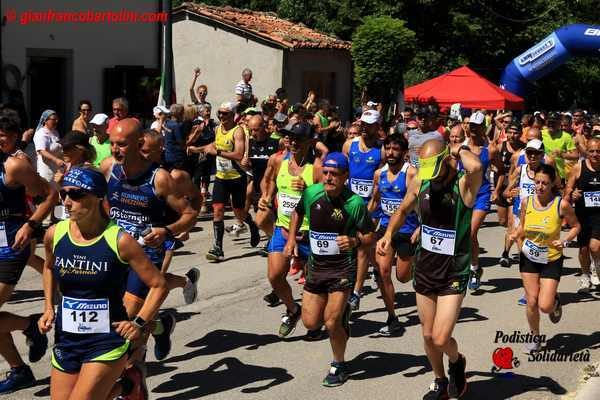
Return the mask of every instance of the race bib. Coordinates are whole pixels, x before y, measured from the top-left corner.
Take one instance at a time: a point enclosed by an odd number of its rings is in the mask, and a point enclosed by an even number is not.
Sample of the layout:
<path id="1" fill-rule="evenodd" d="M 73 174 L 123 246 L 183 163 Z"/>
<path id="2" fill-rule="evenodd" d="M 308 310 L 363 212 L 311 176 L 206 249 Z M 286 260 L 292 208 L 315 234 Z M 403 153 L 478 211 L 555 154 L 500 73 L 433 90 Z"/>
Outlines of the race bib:
<path id="1" fill-rule="evenodd" d="M 373 190 L 373 180 L 362 179 L 354 178 L 350 178 L 350 187 L 351 191 L 361 197 L 370 197 Z"/>
<path id="2" fill-rule="evenodd" d="M 381 198 L 381 206 L 382 210 L 386 215 L 391 216 L 393 215 L 400 205 L 402 203 L 403 199 L 402 199 Z"/>
<path id="3" fill-rule="evenodd" d="M 336 233 L 326 233 L 310 231 L 310 238 L 311 252 L 316 255 L 335 255 L 340 254 L 340 252 L 336 239 L 339 235 Z"/>
<path id="4" fill-rule="evenodd" d="M 0 247 L 8 247 L 8 241 L 7 237 L 5 224 L 4 222 L 0 222 Z"/>
<path id="5" fill-rule="evenodd" d="M 233 169 L 233 165 L 231 160 L 225 158 L 218 155 L 216 161 L 217 159 L 216 167 L 218 172 L 220 172 L 224 173 L 232 170 Z"/>
<path id="6" fill-rule="evenodd" d="M 61 305 L 62 309 L 62 330 L 66 332 L 81 334 L 110 333 L 110 324 L 109 299 L 79 299 L 63 296 Z"/>
<path id="7" fill-rule="evenodd" d="M 65 205 L 59 205 L 54 207 L 54 217 L 60 220 L 64 220 L 68 219 L 70 215 L 64 206 Z"/>
<path id="8" fill-rule="evenodd" d="M 421 236 L 421 246 L 425 249 L 431 252 L 452 256 L 454 253 L 456 234 L 456 230 L 450 230 L 435 228 L 424 225 L 422 225 Z"/>
<path id="9" fill-rule="evenodd" d="M 282 214 L 288 217 L 292 214 L 296 207 L 301 197 L 288 194 L 282 192 L 278 192 L 278 205 L 277 203 L 278 208 Z"/>
<path id="10" fill-rule="evenodd" d="M 600 191 L 597 191 L 593 192 L 584 192 L 584 195 L 585 207 L 600 207 Z"/>
<path id="11" fill-rule="evenodd" d="M 520 190 L 520 198 L 522 199 L 529 196 L 533 195 L 536 193 L 535 188 L 535 184 L 533 183 L 523 183 Z"/>
<path id="12" fill-rule="evenodd" d="M 523 244 L 522 251 L 529 260 L 533 262 L 544 264 L 548 263 L 548 246 L 542 247 L 537 245 L 530 240 L 526 239 Z"/>

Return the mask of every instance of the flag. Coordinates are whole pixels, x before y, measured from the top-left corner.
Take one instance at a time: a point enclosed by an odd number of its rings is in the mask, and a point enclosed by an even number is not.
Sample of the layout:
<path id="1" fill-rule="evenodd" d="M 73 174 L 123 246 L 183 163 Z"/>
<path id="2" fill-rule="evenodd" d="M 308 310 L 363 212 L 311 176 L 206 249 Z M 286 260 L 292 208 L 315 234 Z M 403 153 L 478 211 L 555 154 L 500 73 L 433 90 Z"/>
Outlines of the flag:
<path id="1" fill-rule="evenodd" d="M 161 81 L 157 105 L 167 106 L 176 103 L 176 97 L 174 81 L 174 71 L 172 45 L 171 5 L 171 0 L 163 0 L 162 5 L 163 12 L 167 13 L 168 17 L 161 25 L 162 32 L 161 49 Z"/>

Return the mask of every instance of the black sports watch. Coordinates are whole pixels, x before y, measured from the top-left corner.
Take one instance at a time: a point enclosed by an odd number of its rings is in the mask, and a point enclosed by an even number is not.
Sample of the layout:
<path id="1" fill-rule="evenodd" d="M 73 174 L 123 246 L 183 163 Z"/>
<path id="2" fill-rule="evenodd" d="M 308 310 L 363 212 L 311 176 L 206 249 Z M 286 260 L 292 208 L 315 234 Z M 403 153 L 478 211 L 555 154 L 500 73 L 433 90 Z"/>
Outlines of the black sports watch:
<path id="1" fill-rule="evenodd" d="M 461 145 L 456 151 L 454 155 L 455 158 L 459 158 L 460 156 L 460 151 L 463 150 L 471 151 L 469 146 L 465 145 Z"/>
<path id="2" fill-rule="evenodd" d="M 132 322 L 137 328 L 142 329 L 146 325 L 146 321 L 138 315 L 132 321 Z"/>
<path id="3" fill-rule="evenodd" d="M 29 225 L 33 230 L 37 229 L 41 226 L 41 222 L 38 222 L 31 219 L 30 219 L 26 221 L 27 225 Z"/>

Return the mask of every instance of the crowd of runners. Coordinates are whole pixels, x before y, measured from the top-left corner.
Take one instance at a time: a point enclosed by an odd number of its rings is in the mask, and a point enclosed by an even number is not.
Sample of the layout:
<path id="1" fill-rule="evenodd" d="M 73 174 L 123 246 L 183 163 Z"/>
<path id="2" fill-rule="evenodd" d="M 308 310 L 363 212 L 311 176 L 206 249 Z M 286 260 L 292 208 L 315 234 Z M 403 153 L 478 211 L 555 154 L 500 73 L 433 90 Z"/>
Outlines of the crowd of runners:
<path id="1" fill-rule="evenodd" d="M 119 98 L 112 102 L 112 116 L 92 112 L 91 102 L 82 100 L 71 131 L 59 136 L 57 112 L 45 110 L 36 129 L 24 130 L 18 113 L 6 107 L 0 113 L 0 306 L 9 300 L 26 265 L 40 272 L 45 301 L 41 314 L 22 316 L 0 312 L 0 353 L 11 368 L 0 385 L 0 395 L 29 387 L 36 383 L 31 369 L 20 356 L 11 335 L 19 330 L 27 337 L 29 363 L 41 361 L 48 348 L 47 333 L 54 329 L 50 391 L 52 399 L 146 399 L 146 346 L 152 336 L 154 355 L 159 362 L 169 355 L 176 319 L 159 309 L 170 291 L 181 289 L 186 305 L 197 301 L 200 270 L 194 266 L 184 276 L 167 272 L 176 249 L 183 247 L 199 215 L 212 215 L 214 243 L 205 258 L 210 262 L 223 262 L 225 232 L 237 237 L 249 231 L 251 247 L 259 247 L 268 264 L 267 277 L 273 290 L 263 298 L 272 307 L 285 307 L 277 334 L 289 338 L 300 319 L 307 330 L 306 340 L 318 340 L 327 332 L 334 357 L 322 385 L 339 386 L 349 378 L 344 356 L 351 333 L 350 314 L 360 308 L 363 283 L 370 277 L 380 292 L 388 315 L 379 333 L 390 337 L 404 329 L 395 312 L 393 268 L 400 283 L 412 280 L 425 350 L 435 378 L 422 399 L 458 398 L 466 392 L 466 359 L 453 332 L 466 291 L 479 291 L 484 273 L 479 264 L 478 232 L 494 204 L 501 225 L 506 227 L 504 251 L 499 255 L 499 266 L 519 265 L 525 295 L 514 302 L 524 306 L 530 332 L 540 335 L 540 311 L 557 324 L 562 315 L 559 287 L 565 247 L 579 246 L 580 293 L 600 284 L 597 268 L 600 264 L 600 119 L 582 110 L 515 115 L 505 110 L 444 110 L 431 105 L 409 108 L 389 118 L 376 101 L 365 102 L 348 124 L 342 124 L 334 106 L 311 91 L 304 103 L 290 104 L 283 88 L 259 102 L 251 87 L 252 71 L 245 69 L 231 99 L 212 111 L 206 84 L 195 87 L 201 71 L 195 69 L 190 92 L 193 104 L 154 107 L 154 122 L 129 116 L 127 99 Z M 289 274 L 303 287 L 301 305 L 294 301 Z M 225 212 L 231 207 L 236 223 L 226 228 Z M 37 240 L 44 249 L 43 258 L 35 253 Z M 540 351 L 539 343 L 532 343 L 524 351 Z M 509 254 L 514 243 L 517 249 L 516 257 Z"/>

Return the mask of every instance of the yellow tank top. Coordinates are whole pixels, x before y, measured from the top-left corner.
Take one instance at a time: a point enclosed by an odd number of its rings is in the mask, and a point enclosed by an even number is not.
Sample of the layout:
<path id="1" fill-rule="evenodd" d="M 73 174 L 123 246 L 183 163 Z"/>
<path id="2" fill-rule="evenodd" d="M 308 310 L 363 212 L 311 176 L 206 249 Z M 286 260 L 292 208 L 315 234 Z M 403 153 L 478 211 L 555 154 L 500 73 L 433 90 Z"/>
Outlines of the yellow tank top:
<path id="1" fill-rule="evenodd" d="M 292 181 L 296 176 L 291 175 L 289 171 L 289 159 L 282 161 L 276 180 L 277 192 L 277 217 L 276 226 L 282 227 L 287 230 L 289 227 L 291 216 L 303 193 L 296 191 L 291 188 Z M 307 187 L 313 184 L 313 164 L 305 164 L 300 176 L 305 182 Z M 309 226 L 308 215 L 305 215 L 299 231 L 309 231 Z"/>
<path id="2" fill-rule="evenodd" d="M 535 199 L 538 197 L 534 195 L 527 197 L 527 204 L 524 223 L 525 237 L 522 250 L 525 256 L 532 261 L 544 264 L 558 259 L 563 255 L 561 250 L 552 245 L 552 241 L 560 239 L 561 224 L 560 207 L 561 197 L 558 196 L 544 208 L 540 208 L 539 201 L 536 207 Z"/>
<path id="3" fill-rule="evenodd" d="M 221 156 L 216 156 L 216 177 L 220 179 L 229 180 L 241 177 L 240 171 L 236 168 L 236 162 Z M 215 141 L 216 149 L 225 152 L 230 152 L 234 150 L 234 133 L 238 127 L 238 125 L 227 131 L 223 131 L 222 125 L 219 125 L 216 130 Z"/>

